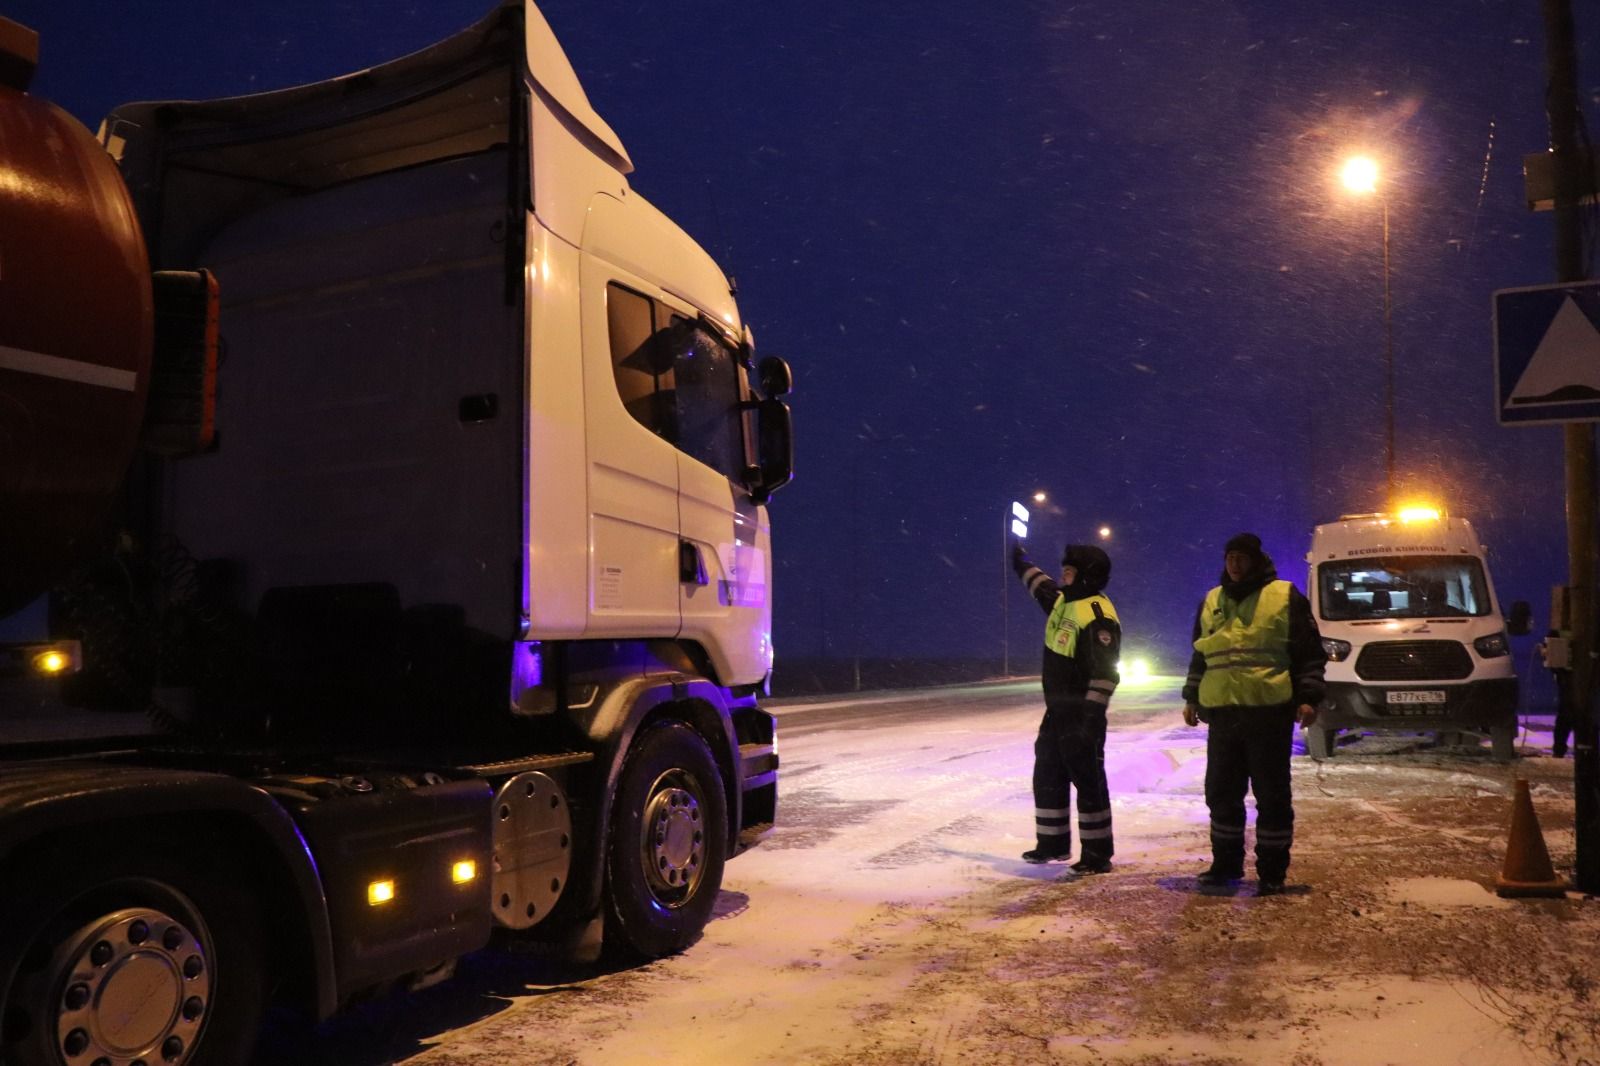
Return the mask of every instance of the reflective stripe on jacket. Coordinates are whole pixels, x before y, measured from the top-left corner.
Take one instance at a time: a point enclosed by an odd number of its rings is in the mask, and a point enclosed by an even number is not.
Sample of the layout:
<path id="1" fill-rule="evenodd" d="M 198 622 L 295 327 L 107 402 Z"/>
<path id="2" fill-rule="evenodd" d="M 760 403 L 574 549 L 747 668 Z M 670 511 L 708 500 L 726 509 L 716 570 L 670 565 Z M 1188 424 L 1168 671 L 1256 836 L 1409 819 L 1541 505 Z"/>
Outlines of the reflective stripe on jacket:
<path id="1" fill-rule="evenodd" d="M 1199 684 L 1199 702 L 1203 707 L 1284 705 L 1292 701 L 1294 693 L 1289 645 L 1291 582 L 1276 579 L 1237 603 L 1224 596 L 1220 586 L 1210 590 L 1199 616 L 1200 634 L 1193 646 L 1205 658 L 1205 670 Z"/>
<path id="2" fill-rule="evenodd" d="M 1068 658 L 1076 656 L 1078 635 L 1088 626 L 1099 619 L 1119 622 L 1115 610 L 1109 599 L 1101 594 L 1070 601 L 1059 595 L 1048 619 L 1045 632 L 1045 649 Z"/>

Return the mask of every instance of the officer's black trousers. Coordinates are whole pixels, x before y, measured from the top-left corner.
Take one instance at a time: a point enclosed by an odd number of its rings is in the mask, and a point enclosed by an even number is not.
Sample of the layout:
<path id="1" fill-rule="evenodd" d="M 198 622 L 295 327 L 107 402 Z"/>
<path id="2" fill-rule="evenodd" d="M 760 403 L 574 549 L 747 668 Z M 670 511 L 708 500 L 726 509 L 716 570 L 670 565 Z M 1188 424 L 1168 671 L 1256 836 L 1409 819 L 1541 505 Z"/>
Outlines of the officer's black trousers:
<path id="1" fill-rule="evenodd" d="M 1048 854 L 1065 855 L 1070 851 L 1071 835 L 1069 800 L 1072 788 L 1076 788 L 1079 831 L 1083 857 L 1111 858 L 1113 851 L 1111 805 L 1104 765 L 1104 751 L 1107 725 L 1105 706 L 1085 699 L 1068 699 L 1049 703 L 1036 740 L 1033 784 L 1038 849 Z"/>
<path id="2" fill-rule="evenodd" d="M 1256 802 L 1256 869 L 1262 880 L 1283 880 L 1288 867 L 1293 835 L 1294 813 L 1292 803 L 1290 761 L 1295 715 L 1294 706 L 1219 708 L 1208 711 L 1207 764 L 1204 790 L 1211 819 L 1211 840 L 1215 867 L 1231 873 L 1243 873 L 1246 819 L 1245 800 L 1247 791 L 1253 791 Z"/>

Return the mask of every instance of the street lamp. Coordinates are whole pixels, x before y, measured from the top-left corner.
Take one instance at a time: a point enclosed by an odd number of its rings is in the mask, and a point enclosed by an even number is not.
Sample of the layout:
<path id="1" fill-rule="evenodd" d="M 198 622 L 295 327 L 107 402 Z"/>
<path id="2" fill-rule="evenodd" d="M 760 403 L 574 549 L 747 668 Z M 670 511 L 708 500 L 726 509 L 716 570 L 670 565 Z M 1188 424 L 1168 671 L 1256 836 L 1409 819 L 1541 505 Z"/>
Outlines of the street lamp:
<path id="1" fill-rule="evenodd" d="M 1025 540 L 1028 532 L 1029 512 L 1020 502 L 1012 501 L 1003 516 L 1002 555 L 1002 610 L 1003 652 L 1002 677 L 1009 676 L 1009 592 L 1012 581 L 1010 561 L 1010 538 L 1014 536 L 1019 540 Z M 1043 491 L 1033 493 L 1034 503 L 1044 503 L 1047 497 Z"/>
<path id="2" fill-rule="evenodd" d="M 1382 218 L 1383 282 L 1383 316 L 1385 341 L 1386 475 L 1387 497 L 1386 506 L 1392 505 L 1395 495 L 1394 373 L 1390 255 L 1390 232 L 1388 200 L 1381 181 L 1381 170 L 1377 161 L 1367 156 L 1358 155 L 1347 160 L 1340 172 L 1341 180 L 1347 190 L 1358 195 L 1377 195 L 1381 204 Z"/>

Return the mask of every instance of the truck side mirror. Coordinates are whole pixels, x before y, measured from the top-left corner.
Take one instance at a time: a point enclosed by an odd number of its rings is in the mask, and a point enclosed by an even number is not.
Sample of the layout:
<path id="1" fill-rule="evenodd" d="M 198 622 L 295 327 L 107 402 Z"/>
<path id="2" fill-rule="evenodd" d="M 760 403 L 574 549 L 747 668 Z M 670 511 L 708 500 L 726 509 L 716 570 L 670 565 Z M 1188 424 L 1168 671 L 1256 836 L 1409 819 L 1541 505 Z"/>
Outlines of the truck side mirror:
<path id="1" fill-rule="evenodd" d="M 792 419 L 790 409 L 780 400 L 769 398 L 753 404 L 757 422 L 758 464 L 747 472 L 746 480 L 753 503 L 766 504 L 773 493 L 791 480 L 793 475 Z"/>
<path id="2" fill-rule="evenodd" d="M 763 395 L 769 399 L 775 399 L 791 392 L 793 387 L 792 371 L 785 360 L 777 356 L 766 356 L 758 363 L 758 376 L 760 389 Z"/>
<path id="3" fill-rule="evenodd" d="M 1531 630 L 1531 609 L 1528 602 L 1519 600 L 1513 603 L 1507 621 L 1507 630 L 1510 635 L 1517 636 L 1527 635 Z"/>

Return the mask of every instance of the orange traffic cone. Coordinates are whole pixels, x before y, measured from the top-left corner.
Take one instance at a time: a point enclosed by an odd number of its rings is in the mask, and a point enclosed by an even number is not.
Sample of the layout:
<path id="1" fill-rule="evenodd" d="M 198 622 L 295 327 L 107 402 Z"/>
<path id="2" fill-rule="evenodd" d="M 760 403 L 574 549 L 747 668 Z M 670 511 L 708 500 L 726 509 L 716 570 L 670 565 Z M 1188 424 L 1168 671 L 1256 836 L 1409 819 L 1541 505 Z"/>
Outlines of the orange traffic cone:
<path id="1" fill-rule="evenodd" d="M 1497 894 L 1502 897 L 1563 896 L 1567 889 L 1567 883 L 1555 876 L 1532 803 L 1528 780 L 1517 779 L 1506 857 L 1496 884 Z"/>

